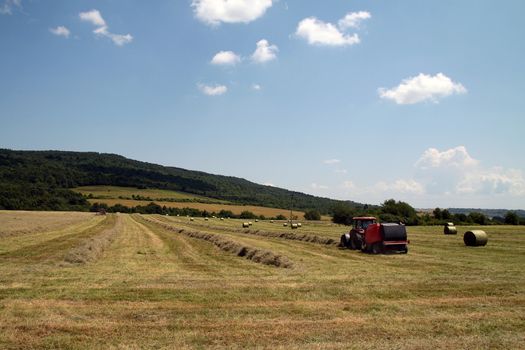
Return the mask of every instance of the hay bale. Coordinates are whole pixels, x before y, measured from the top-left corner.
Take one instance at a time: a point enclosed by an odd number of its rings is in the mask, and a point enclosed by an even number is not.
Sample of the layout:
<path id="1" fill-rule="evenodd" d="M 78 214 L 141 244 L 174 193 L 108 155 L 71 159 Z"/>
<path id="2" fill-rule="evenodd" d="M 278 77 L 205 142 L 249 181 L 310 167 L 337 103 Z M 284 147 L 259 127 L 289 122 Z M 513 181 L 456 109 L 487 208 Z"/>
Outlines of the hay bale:
<path id="1" fill-rule="evenodd" d="M 464 235 L 464 241 L 465 245 L 470 246 L 484 246 L 486 245 L 488 241 L 488 237 L 486 233 L 484 231 L 480 230 L 470 230 L 472 231 L 467 231 Z"/>
<path id="2" fill-rule="evenodd" d="M 207 217 L 203 220 L 208 221 L 208 218 Z"/>
<path id="3" fill-rule="evenodd" d="M 194 218 L 192 217 L 191 216 L 190 221 L 194 221 Z"/>
<path id="4" fill-rule="evenodd" d="M 255 222 L 258 222 L 258 219 L 255 219 Z"/>
<path id="5" fill-rule="evenodd" d="M 301 223 L 297 223 L 298 228 L 299 227 L 302 227 L 302 224 Z"/>
<path id="6" fill-rule="evenodd" d="M 253 224 L 250 220 L 250 222 L 248 222 L 249 226 L 251 226 Z"/>
<path id="7" fill-rule="evenodd" d="M 288 226 L 288 223 L 284 222 L 286 223 L 283 223 L 283 225 L 284 227 Z"/>
<path id="8" fill-rule="evenodd" d="M 270 223 L 274 223 L 274 220 L 270 220 Z"/>
<path id="9" fill-rule="evenodd" d="M 220 220 L 223 221 L 225 219 L 221 217 Z"/>
<path id="10" fill-rule="evenodd" d="M 298 224 L 294 223 L 291 225 L 292 230 L 293 229 L 297 229 L 298 228 Z"/>
<path id="11" fill-rule="evenodd" d="M 454 225 L 453 227 L 453 223 L 447 223 L 444 227 L 444 234 L 447 235 L 453 235 L 457 234 L 457 229 Z"/>
<path id="12" fill-rule="evenodd" d="M 243 228 L 248 228 L 250 226 L 248 222 L 244 222 L 242 225 Z"/>

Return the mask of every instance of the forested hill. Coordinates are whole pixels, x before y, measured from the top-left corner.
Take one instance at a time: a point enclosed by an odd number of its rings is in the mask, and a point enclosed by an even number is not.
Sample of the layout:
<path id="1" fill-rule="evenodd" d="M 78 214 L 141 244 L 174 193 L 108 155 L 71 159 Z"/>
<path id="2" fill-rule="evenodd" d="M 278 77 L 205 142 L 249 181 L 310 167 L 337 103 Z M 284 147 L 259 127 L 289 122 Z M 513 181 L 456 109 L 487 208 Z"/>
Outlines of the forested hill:
<path id="1" fill-rule="evenodd" d="M 128 159 L 120 155 L 87 152 L 44 151 L 17 151 L 0 149 L 0 209 L 44 209 L 61 210 L 84 209 L 88 204 L 80 195 L 69 190 L 74 187 L 92 185 L 106 185 L 175 190 L 238 203 L 289 209 L 292 197 L 294 209 L 302 210 L 315 209 L 323 213 L 329 213 L 334 205 L 342 202 L 274 187 L 257 184 L 241 178 L 209 174 L 198 171 L 192 171 L 174 167 L 169 167 Z M 346 202 L 352 205 L 358 205 L 358 203 Z"/>

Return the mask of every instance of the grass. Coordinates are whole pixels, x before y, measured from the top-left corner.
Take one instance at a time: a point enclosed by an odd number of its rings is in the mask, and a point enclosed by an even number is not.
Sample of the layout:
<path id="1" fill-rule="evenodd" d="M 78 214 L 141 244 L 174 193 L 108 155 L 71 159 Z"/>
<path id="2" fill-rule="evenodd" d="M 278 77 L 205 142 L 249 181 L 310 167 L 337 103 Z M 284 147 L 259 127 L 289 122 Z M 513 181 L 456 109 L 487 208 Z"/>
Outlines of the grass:
<path id="1" fill-rule="evenodd" d="M 106 186 L 81 186 L 72 190 L 85 195 L 91 195 L 97 199 L 119 199 L 123 198 L 131 199 L 133 195 L 144 197 L 148 197 L 154 200 L 166 199 L 176 201 L 200 201 L 216 203 L 229 203 L 229 202 L 222 200 L 197 195 L 188 193 L 169 190 L 153 189 L 141 189 L 130 187 Z"/>
<path id="2" fill-rule="evenodd" d="M 465 247 L 461 236 L 469 227 L 458 227 L 458 236 L 444 236 L 441 227 L 409 227 L 410 250 L 407 255 L 371 255 L 308 242 L 247 234 L 233 229 L 241 228 L 241 220 L 195 219 L 119 214 L 119 224 L 115 226 L 115 216 L 92 216 L 43 231 L 41 227 L 30 233 L 30 225 L 39 226 L 29 215 L 25 234 L 0 237 L 0 349 L 50 349 L 63 348 L 86 349 L 170 348 L 373 349 L 418 349 L 429 348 L 512 349 L 523 348 L 525 329 L 525 231 L 523 227 L 503 226 L 482 227 L 490 236 L 486 247 Z M 294 266 L 286 269 L 256 263 L 219 249 L 210 242 L 174 232 L 163 225 L 220 236 L 225 240 L 286 256 Z M 120 231 L 96 260 L 80 265 L 63 265 L 60 260 L 74 247 L 81 247 L 88 237 L 98 237 L 113 226 Z M 338 239 L 347 228 L 327 223 L 303 222 L 303 227 L 294 232 Z M 290 232 L 282 223 L 254 222 L 251 230 Z M 12 220 L 0 215 L 3 224 L 13 225 Z M 33 246 L 39 246 L 38 254 L 28 254 Z"/>

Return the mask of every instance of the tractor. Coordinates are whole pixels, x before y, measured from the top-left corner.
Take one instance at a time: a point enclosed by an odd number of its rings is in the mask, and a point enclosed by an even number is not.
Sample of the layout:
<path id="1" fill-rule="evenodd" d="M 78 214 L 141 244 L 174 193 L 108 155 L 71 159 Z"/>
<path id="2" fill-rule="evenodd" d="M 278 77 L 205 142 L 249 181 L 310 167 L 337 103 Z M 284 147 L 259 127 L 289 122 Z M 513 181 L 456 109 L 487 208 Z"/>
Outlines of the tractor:
<path id="1" fill-rule="evenodd" d="M 346 233 L 341 236 L 340 246 L 349 248 L 354 250 L 359 249 L 364 252 L 371 252 L 375 254 L 383 253 L 387 251 L 397 251 L 403 253 L 408 253 L 408 243 L 405 225 L 398 223 L 377 223 L 376 217 L 353 217 L 353 226 L 349 233 Z"/>

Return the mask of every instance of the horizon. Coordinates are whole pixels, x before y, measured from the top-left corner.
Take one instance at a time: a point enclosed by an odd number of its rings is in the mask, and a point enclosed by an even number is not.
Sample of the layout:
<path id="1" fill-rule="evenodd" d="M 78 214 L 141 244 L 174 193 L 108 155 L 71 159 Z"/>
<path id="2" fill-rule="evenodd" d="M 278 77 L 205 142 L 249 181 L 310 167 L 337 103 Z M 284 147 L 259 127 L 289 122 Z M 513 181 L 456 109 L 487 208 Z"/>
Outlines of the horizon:
<path id="1" fill-rule="evenodd" d="M 323 2 L 253 0 L 231 5 L 216 0 L 160 1 L 153 4 L 136 1 L 54 1 L 0 0 L 0 123 L 0 148 L 19 150 L 54 150 L 109 153 L 144 162 L 246 179 L 250 181 L 323 197 L 377 205 L 390 198 L 406 202 L 417 208 L 525 209 L 525 149 L 523 112 L 525 105 L 521 90 L 525 77 L 522 61 L 525 51 L 523 13 L 525 2 L 511 0 L 502 4 L 480 1 L 420 3 L 412 0 L 401 3 Z"/>

